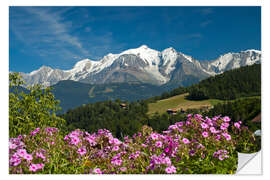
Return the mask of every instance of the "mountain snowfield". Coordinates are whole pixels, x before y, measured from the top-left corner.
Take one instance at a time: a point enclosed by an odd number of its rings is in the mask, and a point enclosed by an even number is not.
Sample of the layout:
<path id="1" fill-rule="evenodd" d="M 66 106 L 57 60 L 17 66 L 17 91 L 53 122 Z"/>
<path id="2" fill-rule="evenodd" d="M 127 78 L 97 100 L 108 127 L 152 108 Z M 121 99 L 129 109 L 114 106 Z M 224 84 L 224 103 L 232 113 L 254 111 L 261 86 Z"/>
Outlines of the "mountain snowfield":
<path id="1" fill-rule="evenodd" d="M 41 68 L 30 73 L 20 73 L 25 81 L 27 85 L 41 84 L 45 86 L 51 86 L 62 80 L 70 80 L 92 84 L 100 84 L 120 82 L 133 82 L 133 81 L 157 85 L 161 85 L 172 82 L 177 82 L 178 85 L 183 85 L 181 83 L 191 78 L 198 80 L 211 76 L 222 73 L 228 70 L 256 63 L 261 63 L 261 51 L 251 49 L 237 53 L 227 53 L 214 60 L 209 60 L 199 61 L 172 48 L 168 48 L 160 52 L 156 50 L 152 49 L 145 45 L 143 45 L 138 48 L 126 50 L 119 54 L 108 54 L 98 61 L 87 59 L 82 60 L 76 63 L 72 69 L 68 70 L 53 69 L 47 66 L 42 66 Z"/>

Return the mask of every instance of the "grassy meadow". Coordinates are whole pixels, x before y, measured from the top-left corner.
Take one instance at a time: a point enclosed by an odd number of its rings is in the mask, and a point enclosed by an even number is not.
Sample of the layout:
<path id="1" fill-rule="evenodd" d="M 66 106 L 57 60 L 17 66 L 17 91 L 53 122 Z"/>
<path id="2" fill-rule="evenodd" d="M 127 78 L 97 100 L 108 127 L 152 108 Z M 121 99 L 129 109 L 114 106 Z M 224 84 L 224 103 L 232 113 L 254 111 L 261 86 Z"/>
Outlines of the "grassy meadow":
<path id="1" fill-rule="evenodd" d="M 211 106 L 224 101 L 215 99 L 200 100 L 202 101 L 189 100 L 185 98 L 188 94 L 189 93 L 184 93 L 186 94 L 183 94 L 171 97 L 167 99 L 160 100 L 155 103 L 149 103 L 148 109 L 149 108 L 148 114 L 150 115 L 156 113 L 154 112 L 159 112 L 157 113 L 161 114 L 167 111 L 167 109 L 175 109 L 179 110 L 181 109 L 185 110 L 190 109 L 198 109 L 204 106 Z"/>

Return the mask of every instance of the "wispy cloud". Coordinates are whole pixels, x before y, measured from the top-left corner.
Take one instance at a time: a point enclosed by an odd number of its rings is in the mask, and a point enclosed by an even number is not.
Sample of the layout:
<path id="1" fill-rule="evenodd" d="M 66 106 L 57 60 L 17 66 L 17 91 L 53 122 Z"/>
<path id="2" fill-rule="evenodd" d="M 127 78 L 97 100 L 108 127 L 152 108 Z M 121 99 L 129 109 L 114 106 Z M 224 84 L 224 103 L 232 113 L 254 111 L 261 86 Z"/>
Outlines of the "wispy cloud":
<path id="1" fill-rule="evenodd" d="M 211 20 L 207 20 L 202 22 L 201 21 L 200 26 L 204 28 L 205 27 L 212 23 L 212 21 Z"/>
<path id="2" fill-rule="evenodd" d="M 61 22 L 61 14 L 69 9 L 61 9 L 61 11 L 55 12 L 51 12 L 46 8 L 38 8 L 28 7 L 23 9 L 25 12 L 21 14 L 15 15 L 11 21 L 11 29 L 18 38 L 23 42 L 34 48 L 39 53 L 41 51 L 45 51 L 41 54 L 44 56 L 51 54 L 58 53 L 58 54 L 63 53 L 67 53 L 65 47 L 73 48 L 73 53 L 77 52 L 79 54 L 86 56 L 90 54 L 83 46 L 79 39 L 75 36 L 71 35 L 66 26 L 64 22 Z M 42 46 L 46 46 L 47 51 L 42 50 Z M 27 14 L 28 18 L 24 19 Z"/>
<path id="3" fill-rule="evenodd" d="M 201 8 L 196 11 L 202 15 L 208 15 L 214 13 L 214 9 L 212 8 Z"/>
<path id="4" fill-rule="evenodd" d="M 203 35 L 200 33 L 191 33 L 193 34 L 189 34 L 185 36 L 187 39 L 199 39 L 203 38 Z"/>
<path id="5" fill-rule="evenodd" d="M 16 9 L 11 9 L 10 18 L 10 30 L 17 40 L 26 45 L 28 49 L 31 49 L 31 52 L 38 56 L 48 65 L 57 66 L 60 64 L 64 67 L 70 67 L 77 61 L 84 58 L 99 59 L 108 53 L 113 52 L 117 53 L 124 49 L 125 44 L 121 42 L 116 42 L 113 33 L 108 29 L 100 30 L 96 31 L 94 26 L 89 25 L 98 18 L 102 18 L 106 19 L 106 17 L 95 16 L 91 15 L 91 12 L 83 8 L 61 7 L 16 7 Z M 112 19 L 120 18 L 115 11 Z M 136 17 L 132 15 L 127 15 L 133 18 Z M 16 40 L 11 43 L 17 42 Z M 29 50 L 25 52 L 29 52 Z"/>

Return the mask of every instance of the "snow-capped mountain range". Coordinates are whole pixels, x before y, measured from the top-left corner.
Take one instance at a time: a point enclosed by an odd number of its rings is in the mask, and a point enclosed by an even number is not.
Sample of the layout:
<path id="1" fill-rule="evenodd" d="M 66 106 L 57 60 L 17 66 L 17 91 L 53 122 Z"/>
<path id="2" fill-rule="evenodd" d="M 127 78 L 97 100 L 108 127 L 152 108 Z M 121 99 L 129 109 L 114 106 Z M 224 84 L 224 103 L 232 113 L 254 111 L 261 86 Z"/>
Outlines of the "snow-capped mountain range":
<path id="1" fill-rule="evenodd" d="M 45 86 L 51 86 L 62 80 L 72 80 L 92 84 L 100 84 L 116 82 L 129 82 L 133 81 L 153 84 L 158 85 L 162 85 L 168 83 L 175 83 L 178 85 L 185 85 L 190 79 L 198 81 L 207 77 L 222 73 L 228 70 L 256 63 L 261 63 L 261 51 L 255 50 L 248 50 L 235 53 L 227 53 L 214 60 L 209 60 L 199 61 L 172 48 L 168 48 L 162 51 L 161 52 L 150 48 L 145 45 L 143 45 L 138 48 L 126 50 L 119 54 L 108 54 L 98 61 L 87 59 L 82 60 L 76 63 L 72 69 L 68 70 L 53 69 L 47 66 L 42 66 L 41 68 L 30 73 L 20 73 L 25 81 L 27 85 L 41 84 Z"/>

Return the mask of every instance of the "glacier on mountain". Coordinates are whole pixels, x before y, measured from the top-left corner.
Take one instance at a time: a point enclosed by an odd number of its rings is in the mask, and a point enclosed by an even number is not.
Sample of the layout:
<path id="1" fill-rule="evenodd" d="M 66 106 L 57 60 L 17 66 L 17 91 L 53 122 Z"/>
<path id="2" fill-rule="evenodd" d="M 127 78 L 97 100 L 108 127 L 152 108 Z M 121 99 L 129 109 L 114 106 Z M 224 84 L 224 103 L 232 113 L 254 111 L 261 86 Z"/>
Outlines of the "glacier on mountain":
<path id="1" fill-rule="evenodd" d="M 183 81 L 187 76 L 200 79 L 203 77 L 211 76 L 222 73 L 228 70 L 256 63 L 261 63 L 261 51 L 252 49 L 238 52 L 239 53 L 232 53 L 232 52 L 225 54 L 214 60 L 206 61 L 207 60 L 201 61 L 196 60 L 190 56 L 177 51 L 171 47 L 163 50 L 162 52 L 150 48 L 145 45 L 143 45 L 137 48 L 126 50 L 119 54 L 112 54 L 110 53 L 98 61 L 88 59 L 84 59 L 76 63 L 71 70 L 67 70 L 53 69 L 47 66 L 42 66 L 41 68 L 30 73 L 21 73 L 21 74 L 27 85 L 41 84 L 45 86 L 51 86 L 62 80 L 72 80 L 91 84 L 110 83 L 111 81 L 116 82 L 136 81 L 160 85 L 167 83 L 173 79 L 176 80 Z"/>

